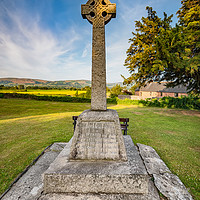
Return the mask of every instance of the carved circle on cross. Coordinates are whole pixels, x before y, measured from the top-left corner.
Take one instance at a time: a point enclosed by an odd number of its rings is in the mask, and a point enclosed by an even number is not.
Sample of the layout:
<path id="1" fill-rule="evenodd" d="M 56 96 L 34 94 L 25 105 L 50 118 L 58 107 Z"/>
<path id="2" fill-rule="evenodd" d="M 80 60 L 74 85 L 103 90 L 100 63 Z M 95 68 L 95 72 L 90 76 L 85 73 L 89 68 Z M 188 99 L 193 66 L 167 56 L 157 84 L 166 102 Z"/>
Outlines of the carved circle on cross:
<path id="1" fill-rule="evenodd" d="M 85 18 L 92 24 L 98 27 L 101 27 L 107 24 L 110 20 L 116 16 L 116 6 L 115 4 L 111 4 L 109 0 L 89 0 L 84 6 L 82 10 L 83 19 L 84 18 Z"/>

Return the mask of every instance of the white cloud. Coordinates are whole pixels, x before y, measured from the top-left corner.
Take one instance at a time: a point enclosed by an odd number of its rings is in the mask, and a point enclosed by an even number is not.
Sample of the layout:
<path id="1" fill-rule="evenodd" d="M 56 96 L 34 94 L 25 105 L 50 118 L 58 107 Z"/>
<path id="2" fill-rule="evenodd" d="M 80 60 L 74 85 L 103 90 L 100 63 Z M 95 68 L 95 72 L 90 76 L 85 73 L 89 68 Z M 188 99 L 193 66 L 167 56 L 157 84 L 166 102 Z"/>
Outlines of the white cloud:
<path id="1" fill-rule="evenodd" d="M 83 58 L 87 58 L 85 57 L 90 56 L 90 51 L 92 50 L 91 47 L 91 45 L 93 44 L 90 43 L 86 44 L 86 45 L 84 49 L 81 57 Z"/>
<path id="2" fill-rule="evenodd" d="M 61 64 L 66 66 L 68 65 L 64 63 L 70 62 L 69 61 L 73 62 L 73 54 L 71 53 L 74 49 L 74 43 L 81 38 L 78 33 L 72 28 L 65 30 L 66 34 L 65 37 L 59 38 L 50 31 L 50 30 L 42 28 L 40 25 L 40 20 L 39 16 L 35 16 L 35 18 L 32 18 L 22 12 L 18 11 L 11 11 L 5 8 L 4 11 L 4 16 L 7 17 L 6 23 L 3 19 L 1 12 L 0 23 L 1 28 L 0 31 L 0 77 L 5 77 L 9 76 L 18 77 L 28 77 L 39 78 L 51 76 L 51 78 L 55 68 L 59 67 Z"/>

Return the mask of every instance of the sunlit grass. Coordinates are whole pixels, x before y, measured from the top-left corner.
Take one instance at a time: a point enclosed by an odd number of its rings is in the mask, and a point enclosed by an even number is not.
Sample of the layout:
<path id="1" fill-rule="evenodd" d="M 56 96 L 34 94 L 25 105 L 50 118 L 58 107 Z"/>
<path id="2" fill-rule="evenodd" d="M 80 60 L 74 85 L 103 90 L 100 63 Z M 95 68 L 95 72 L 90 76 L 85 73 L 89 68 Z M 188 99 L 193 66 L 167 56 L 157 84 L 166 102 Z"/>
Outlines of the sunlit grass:
<path id="1" fill-rule="evenodd" d="M 78 115 L 84 110 L 90 108 L 90 104 L 76 103 L 49 102 L 29 100 L 11 99 L 0 99 L 0 194 L 4 191 L 17 175 L 41 153 L 44 148 L 54 142 L 65 142 L 69 141 L 73 134 L 73 122 L 71 116 Z M 172 109 L 154 108 L 120 105 L 109 106 L 109 109 L 116 109 L 120 117 L 128 117 L 130 120 L 128 134 L 130 134 L 135 143 L 142 143 L 154 147 L 173 173 L 177 174 L 193 195 L 195 200 L 200 200 L 200 179 L 199 181 L 200 168 L 200 112 L 196 111 L 189 111 Z"/>

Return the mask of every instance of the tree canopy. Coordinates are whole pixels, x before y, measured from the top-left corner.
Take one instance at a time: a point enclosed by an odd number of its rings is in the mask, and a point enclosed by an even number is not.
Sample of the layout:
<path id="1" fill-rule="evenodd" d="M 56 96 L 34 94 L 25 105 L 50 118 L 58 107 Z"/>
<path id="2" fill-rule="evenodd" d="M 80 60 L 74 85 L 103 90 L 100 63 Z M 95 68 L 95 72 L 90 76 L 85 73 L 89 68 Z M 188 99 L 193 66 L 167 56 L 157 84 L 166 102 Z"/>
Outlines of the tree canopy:
<path id="1" fill-rule="evenodd" d="M 164 13 L 164 18 L 162 19 L 158 17 L 156 12 L 151 7 L 147 7 L 148 14 L 147 18 L 143 17 L 140 21 L 136 21 L 135 27 L 135 32 L 132 33 L 134 37 L 129 40 L 131 44 L 127 52 L 127 57 L 125 64 L 130 73 L 130 77 L 124 79 L 124 84 L 131 84 L 133 81 L 139 87 L 144 86 L 153 81 L 161 82 L 162 81 L 167 81 L 170 88 L 182 84 L 187 86 L 188 90 L 196 93 L 200 93 L 200 43 L 200 7 L 196 0 L 182 0 L 182 6 L 177 13 L 180 22 L 173 28 L 171 25 L 173 15 L 168 17 L 166 13 Z"/>

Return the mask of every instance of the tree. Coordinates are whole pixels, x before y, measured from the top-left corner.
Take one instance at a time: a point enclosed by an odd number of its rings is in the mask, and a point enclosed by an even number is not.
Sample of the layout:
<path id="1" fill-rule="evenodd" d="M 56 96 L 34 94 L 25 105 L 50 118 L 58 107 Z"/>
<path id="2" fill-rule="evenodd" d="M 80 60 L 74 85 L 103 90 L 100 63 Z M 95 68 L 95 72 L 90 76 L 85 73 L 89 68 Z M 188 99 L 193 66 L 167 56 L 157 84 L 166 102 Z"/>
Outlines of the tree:
<path id="1" fill-rule="evenodd" d="M 193 59 L 195 59 L 200 53 L 200 9 L 199 0 L 187 0 L 182 1 L 182 6 L 177 13 L 179 18 L 179 24 L 181 24 L 184 28 L 183 27 L 183 32 L 187 37 L 186 36 L 187 42 L 187 48 L 190 49 L 189 55 L 188 56 Z M 198 56 L 198 60 L 199 62 L 199 58 Z"/>
<path id="2" fill-rule="evenodd" d="M 80 89 L 83 91 L 85 91 L 90 88 L 92 88 L 90 86 L 86 86 Z"/>
<path id="3" fill-rule="evenodd" d="M 198 1 L 194 0 L 182 0 L 182 6 L 177 13 L 179 18 L 179 24 L 168 33 L 167 35 L 164 31 L 157 39 L 158 52 L 167 55 L 167 58 L 166 56 L 159 58 L 163 61 L 164 59 L 167 63 L 167 68 L 165 72 L 165 79 L 171 81 L 168 86 L 175 86 L 181 84 L 187 86 L 188 91 L 192 91 L 195 93 L 200 93 L 200 7 Z"/>
<path id="4" fill-rule="evenodd" d="M 74 96 L 77 97 L 79 96 L 78 91 L 77 89 Z"/>
<path id="5" fill-rule="evenodd" d="M 161 29 L 168 30 L 170 29 L 170 24 L 172 16 L 168 17 L 164 13 L 164 19 L 159 18 L 156 13 L 151 7 L 147 7 L 148 13 L 148 17 L 142 17 L 141 21 L 136 21 L 136 33 L 132 32 L 133 36 L 129 41 L 131 43 L 130 47 L 127 51 L 127 58 L 125 62 L 125 65 L 131 74 L 130 78 L 124 79 L 124 84 L 130 84 L 135 81 L 135 86 L 144 86 L 149 83 L 153 81 L 157 81 L 161 78 L 164 67 L 158 64 L 159 62 L 156 46 L 156 38 L 160 35 Z"/>
<path id="6" fill-rule="evenodd" d="M 136 20 L 136 29 L 137 33 L 133 33 L 134 37 L 130 39 L 131 45 L 127 52 L 127 57 L 125 64 L 131 74 L 131 76 L 123 81 L 127 84 L 130 84 L 133 80 L 136 82 L 136 86 L 144 86 L 153 81 L 168 81 L 167 87 L 173 87 L 182 84 L 187 86 L 188 90 L 196 93 L 200 93 L 200 69 L 199 62 L 200 64 L 199 51 L 199 30 L 200 10 L 198 4 L 188 4 L 188 2 L 195 2 L 197 1 L 186 0 L 181 2 L 183 5 L 178 12 L 179 18 L 179 24 L 174 27 L 170 26 L 172 15 L 169 18 L 164 12 L 164 19 L 162 20 L 156 16 L 156 12 L 152 10 L 152 8 L 147 7 L 149 17 L 146 18 L 142 17 L 142 22 Z M 183 6 L 187 4 L 187 9 Z"/>
<path id="7" fill-rule="evenodd" d="M 117 84 L 111 88 L 111 98 L 117 97 L 118 95 L 122 94 L 122 90 L 123 88 L 119 85 L 121 84 Z"/>
<path id="8" fill-rule="evenodd" d="M 196 8 L 194 7 L 199 6 L 199 0 L 182 0 L 181 2 L 182 6 L 177 12 L 179 20 L 179 24 L 183 26 L 186 26 L 186 28 L 188 23 L 185 16 L 190 12 L 191 12 L 191 9 Z"/>
<path id="9" fill-rule="evenodd" d="M 130 92 L 131 91 L 134 96 L 135 94 L 135 90 L 138 88 L 136 87 L 138 86 L 134 85 L 130 88 Z"/>
<path id="10" fill-rule="evenodd" d="M 85 98 L 87 98 L 91 99 L 91 87 L 87 87 L 86 89 Z"/>

